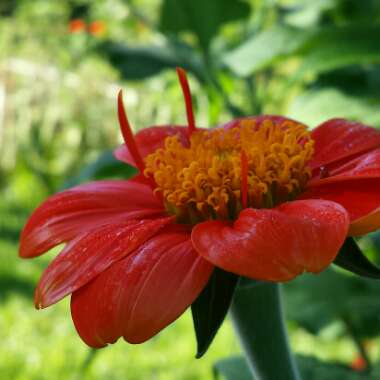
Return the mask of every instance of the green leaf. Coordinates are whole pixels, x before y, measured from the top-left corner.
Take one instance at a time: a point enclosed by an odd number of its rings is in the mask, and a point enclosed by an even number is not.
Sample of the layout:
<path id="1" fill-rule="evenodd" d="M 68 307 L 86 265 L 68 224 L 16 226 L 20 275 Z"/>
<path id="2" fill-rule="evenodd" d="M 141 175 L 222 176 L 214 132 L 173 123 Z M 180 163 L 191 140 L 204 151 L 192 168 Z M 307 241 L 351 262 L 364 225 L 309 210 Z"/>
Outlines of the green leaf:
<path id="1" fill-rule="evenodd" d="M 336 363 L 323 362 L 315 358 L 297 355 L 296 360 L 301 373 L 302 379 L 309 380 L 373 380 L 377 379 L 377 375 L 373 373 L 373 376 L 366 374 L 363 375 L 352 370 L 347 366 Z M 214 374 L 216 379 L 229 380 L 254 380 L 251 374 L 246 361 L 243 356 L 234 356 L 229 358 L 221 360 L 215 363 L 213 367 Z"/>
<path id="2" fill-rule="evenodd" d="M 289 319 L 294 321 L 313 334 L 317 334 L 324 328 L 333 324 L 340 328 L 336 332 L 344 330 L 346 321 L 350 322 L 351 329 L 355 331 L 359 337 L 364 338 L 377 336 L 380 332 L 380 325 L 377 320 L 380 313 L 380 304 L 378 300 L 380 292 L 380 282 L 356 276 L 347 275 L 329 268 L 317 275 L 305 274 L 288 283 L 284 284 L 286 312 Z"/>
<path id="3" fill-rule="evenodd" d="M 248 17 L 250 11 L 250 7 L 245 1 L 237 0 L 164 0 L 161 10 L 160 27 L 164 32 L 175 33 L 186 31 L 194 33 L 197 37 L 200 45 L 204 50 L 208 50 L 211 39 L 218 33 L 220 27 L 225 23 L 241 19 Z"/>
<path id="4" fill-rule="evenodd" d="M 307 40 L 310 36 L 311 32 L 306 32 L 299 29 L 281 25 L 276 25 L 271 28 L 264 31 L 254 36 L 235 49 L 224 55 L 223 61 L 232 71 L 241 76 L 246 76 L 271 65 L 280 59 L 296 52 Z"/>
<path id="5" fill-rule="evenodd" d="M 290 82 L 301 80 L 305 75 L 310 74 L 314 75 L 352 65 L 361 65 L 380 62 L 380 45 L 374 36 L 380 35 L 380 26 L 373 26 L 361 25 L 338 27 L 324 27 L 305 30 L 282 25 L 277 25 L 254 36 L 235 49 L 225 55 L 223 60 L 226 65 L 238 75 L 245 76 L 272 65 L 285 57 L 296 56 L 302 60 L 299 70 L 290 78 Z"/>
<path id="6" fill-rule="evenodd" d="M 178 67 L 182 67 L 201 77 L 201 70 L 199 60 L 193 51 L 188 47 L 182 46 L 172 46 L 168 44 L 161 46 L 141 46 L 133 47 L 118 43 L 108 41 L 97 46 L 97 51 L 103 56 L 107 57 L 111 64 L 119 70 L 123 79 L 132 80 L 138 80 L 159 74 L 163 70 Z"/>
<path id="7" fill-rule="evenodd" d="M 375 36 L 380 35 L 380 26 L 359 25 L 351 26 L 322 28 L 315 32 L 303 47 L 300 52 L 303 58 L 303 62 L 294 79 L 298 79 L 306 74 L 312 73 L 314 75 L 352 65 L 361 65 L 380 62 L 380 44 Z"/>
<path id="8" fill-rule="evenodd" d="M 375 265 L 368 260 L 352 237 L 347 238 L 344 244 L 340 250 L 338 255 L 334 261 L 335 264 L 351 272 L 359 275 L 365 277 L 376 279 L 380 279 L 380 268 Z"/>
<path id="9" fill-rule="evenodd" d="M 191 307 L 195 332 L 197 341 L 197 352 L 196 357 L 199 358 L 205 354 L 227 314 L 237 283 L 239 277 L 234 274 L 215 268 L 206 287 L 194 302 Z"/>
<path id="10" fill-rule="evenodd" d="M 81 172 L 76 176 L 67 181 L 62 188 L 68 188 L 90 180 L 96 180 L 108 178 L 108 179 L 113 178 L 127 179 L 138 173 L 137 172 L 137 169 L 131 166 L 119 161 L 114 157 L 112 152 L 109 151 L 102 154 L 93 162 L 83 168 Z"/>
<path id="11" fill-rule="evenodd" d="M 371 125 L 380 125 L 380 117 L 378 110 L 377 101 L 363 97 L 357 97 L 346 94 L 333 87 L 329 87 L 316 90 L 312 90 L 304 92 L 292 101 L 288 107 L 287 114 L 288 116 L 301 121 L 311 126 L 315 126 L 330 118 L 339 117 L 355 120 Z"/>
<path id="12" fill-rule="evenodd" d="M 345 286 L 345 282 L 339 281 L 342 276 L 330 270 L 327 270 L 316 276 L 306 274 L 295 279 L 295 280 L 284 285 L 284 296 L 286 316 L 290 320 L 294 321 L 312 334 L 316 334 L 323 328 L 334 322 L 338 319 L 340 303 L 335 303 L 337 295 L 339 300 L 346 295 Z M 331 287 L 333 292 L 328 292 Z"/>
<path id="13" fill-rule="evenodd" d="M 0 4 L 0 17 L 9 17 L 13 16 L 14 13 L 19 5 L 18 3 L 12 0 L 3 0 Z"/>
<path id="14" fill-rule="evenodd" d="M 380 230 L 374 232 L 369 235 L 369 238 L 373 245 L 373 247 L 375 250 L 375 256 L 377 260 L 377 262 L 380 258 Z"/>
<path id="15" fill-rule="evenodd" d="M 220 360 L 214 364 L 213 369 L 214 375 L 216 379 L 221 378 L 225 380 L 251 380 L 253 379 L 247 363 L 243 356 L 234 356 L 229 358 Z"/>
<path id="16" fill-rule="evenodd" d="M 303 379 L 308 380 L 375 380 L 375 376 L 370 376 L 367 374 L 361 374 L 342 364 L 329 362 L 324 362 L 312 357 L 308 357 L 299 355 L 297 358 L 297 362 L 301 372 Z"/>
<path id="17" fill-rule="evenodd" d="M 315 0 L 311 1 L 307 0 L 298 0 L 297 5 L 293 6 L 285 6 L 280 8 L 280 11 L 283 15 L 284 20 L 289 24 L 295 26 L 307 28 L 318 23 L 325 12 L 332 9 L 337 6 L 336 0 Z"/>

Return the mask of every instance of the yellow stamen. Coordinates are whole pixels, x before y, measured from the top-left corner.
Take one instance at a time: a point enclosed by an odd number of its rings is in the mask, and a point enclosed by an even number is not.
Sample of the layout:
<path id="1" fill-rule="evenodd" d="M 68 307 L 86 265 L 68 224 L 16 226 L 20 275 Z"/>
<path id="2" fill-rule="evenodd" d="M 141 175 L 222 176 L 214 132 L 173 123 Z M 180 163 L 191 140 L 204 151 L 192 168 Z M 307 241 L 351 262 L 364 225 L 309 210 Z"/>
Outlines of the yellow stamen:
<path id="1" fill-rule="evenodd" d="M 238 126 L 228 130 L 220 129 L 194 132 L 191 136 L 189 146 L 183 146 L 177 136 L 167 137 L 163 148 L 157 150 L 145 158 L 145 169 L 144 174 L 148 177 L 153 177 L 157 186 L 154 191 L 161 194 L 169 212 L 177 215 L 180 221 L 192 223 L 211 218 L 226 219 L 235 219 L 242 208 L 242 181 L 241 154 L 243 150 L 248 162 L 246 206 L 256 208 L 271 207 L 293 198 L 300 193 L 311 176 L 311 170 L 307 165 L 314 152 L 314 142 L 305 126 L 294 122 L 275 123 L 268 119 L 264 121 L 258 126 L 254 120 L 245 119 Z"/>

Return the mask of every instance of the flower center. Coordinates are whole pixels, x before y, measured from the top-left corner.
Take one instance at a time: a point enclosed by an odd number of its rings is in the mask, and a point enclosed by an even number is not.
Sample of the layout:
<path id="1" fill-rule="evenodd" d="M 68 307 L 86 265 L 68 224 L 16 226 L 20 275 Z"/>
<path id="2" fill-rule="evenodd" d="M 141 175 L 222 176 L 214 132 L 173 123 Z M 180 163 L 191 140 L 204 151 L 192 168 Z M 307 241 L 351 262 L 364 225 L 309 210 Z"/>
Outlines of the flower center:
<path id="1" fill-rule="evenodd" d="M 311 170 L 307 165 L 313 154 L 313 141 L 305 126 L 294 122 L 275 123 L 267 118 L 258 126 L 254 120 L 247 119 L 240 122 L 239 126 L 230 129 L 197 130 L 191 134 L 188 146 L 184 146 L 176 135 L 165 138 L 164 146 L 145 158 L 145 176 L 154 178 L 156 186 L 154 191 L 162 197 L 168 212 L 177 215 L 178 222 L 193 223 L 209 219 L 234 220 L 243 208 L 249 207 L 258 208 L 270 208 L 282 202 L 293 199 L 300 193 L 311 176 Z"/>

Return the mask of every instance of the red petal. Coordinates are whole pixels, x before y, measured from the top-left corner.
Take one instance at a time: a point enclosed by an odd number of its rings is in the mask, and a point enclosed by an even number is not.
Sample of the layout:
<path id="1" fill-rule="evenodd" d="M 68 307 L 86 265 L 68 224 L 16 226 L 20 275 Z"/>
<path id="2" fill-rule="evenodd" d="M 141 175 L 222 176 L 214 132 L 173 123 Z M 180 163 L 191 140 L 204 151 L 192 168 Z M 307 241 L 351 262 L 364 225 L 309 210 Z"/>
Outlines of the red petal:
<path id="1" fill-rule="evenodd" d="M 312 131 L 312 137 L 315 141 L 315 153 L 310 165 L 313 169 L 321 166 L 325 166 L 331 163 L 380 147 L 380 132 L 375 129 L 359 123 L 353 122 L 343 119 L 332 119 L 325 122 Z"/>
<path id="2" fill-rule="evenodd" d="M 104 226 L 83 234 L 76 239 L 70 242 L 65 248 L 50 264 L 44 272 L 40 280 L 35 293 L 35 305 L 39 308 L 44 308 L 54 303 L 83 286 L 114 263 L 132 252 L 154 235 L 167 224 L 173 220 L 170 217 L 152 220 L 148 220 L 132 221 Z"/>
<path id="3" fill-rule="evenodd" d="M 309 181 L 308 186 L 317 186 L 319 185 L 347 180 L 370 178 L 380 178 L 380 149 L 378 149 L 359 155 L 359 156 L 344 163 L 328 170 L 328 176 L 325 178 L 321 178 L 318 175 Z"/>
<path id="4" fill-rule="evenodd" d="M 313 198 L 330 200 L 341 204 L 348 212 L 350 217 L 351 223 L 349 235 L 362 235 L 372 231 L 377 230 L 380 226 L 380 179 L 363 179 L 361 180 L 355 180 L 333 183 L 309 188 L 306 192 L 302 194 L 300 198 L 305 199 Z"/>
<path id="5" fill-rule="evenodd" d="M 42 205 L 37 208 L 29 219 L 21 234 L 20 249 L 20 256 L 26 258 L 38 256 L 60 243 L 69 241 L 82 232 L 106 223 L 145 218 L 155 215 L 160 216 L 164 213 L 163 205 L 153 196 L 151 188 L 145 184 L 132 180 L 127 181 L 100 181 L 81 185 L 55 195 L 47 199 Z"/>
<path id="6" fill-rule="evenodd" d="M 285 203 L 274 209 L 246 209 L 241 212 L 238 219 L 232 224 L 220 221 L 210 221 L 202 223 L 194 227 L 192 234 L 193 245 L 201 255 L 215 265 L 227 271 L 255 279 L 271 281 L 288 281 L 305 271 L 317 273 L 327 267 L 335 258 L 347 235 L 349 220 L 347 213 L 341 205 L 332 202 L 315 200 L 307 200 Z"/>
<path id="7" fill-rule="evenodd" d="M 183 126 L 176 126 L 156 126 L 143 129 L 136 133 L 134 137 L 140 154 L 143 158 L 157 149 L 163 147 L 165 138 L 174 135 L 178 135 L 181 141 L 184 145 L 188 145 L 188 134 L 187 127 Z M 119 160 L 127 163 L 135 167 L 136 165 L 125 143 L 117 148 L 114 152 L 115 157 Z"/>
<path id="8" fill-rule="evenodd" d="M 129 343 L 141 343 L 153 336 L 180 316 L 195 299 L 206 284 L 212 271 L 213 267 L 196 253 L 192 246 L 188 232 L 179 232 L 163 232 L 153 238 L 128 257 L 116 263 L 90 283 L 73 294 L 71 304 L 72 317 L 77 330 L 82 339 L 89 345 L 93 347 L 102 347 L 109 343 L 113 343 L 122 335 Z"/>
<path id="9" fill-rule="evenodd" d="M 378 207 L 378 208 L 374 210 L 369 214 L 363 217 L 358 219 L 351 223 L 349 233 L 352 236 L 359 236 L 364 235 L 370 232 L 377 231 L 380 227 L 380 207 Z"/>

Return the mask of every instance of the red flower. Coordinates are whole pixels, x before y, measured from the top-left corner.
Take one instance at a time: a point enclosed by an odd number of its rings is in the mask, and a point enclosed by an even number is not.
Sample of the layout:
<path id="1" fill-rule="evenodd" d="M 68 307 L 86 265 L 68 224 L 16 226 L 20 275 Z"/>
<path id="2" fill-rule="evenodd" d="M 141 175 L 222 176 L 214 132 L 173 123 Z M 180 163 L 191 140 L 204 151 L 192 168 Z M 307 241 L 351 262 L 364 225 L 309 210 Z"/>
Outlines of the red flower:
<path id="1" fill-rule="evenodd" d="M 69 22 L 69 32 L 72 33 L 79 33 L 84 31 L 86 27 L 86 26 L 85 22 L 81 19 L 74 19 Z"/>
<path id="2" fill-rule="evenodd" d="M 106 29 L 105 23 L 103 21 L 99 20 L 95 21 L 94 21 L 88 26 L 89 33 L 95 36 L 100 36 L 104 34 Z"/>
<path id="3" fill-rule="evenodd" d="M 358 355 L 351 363 L 351 365 L 350 365 L 353 370 L 360 372 L 364 371 L 368 368 L 368 364 L 367 362 L 362 356 Z"/>
<path id="4" fill-rule="evenodd" d="M 78 186 L 52 196 L 35 211 L 24 228 L 21 238 L 20 255 L 25 258 L 35 257 L 61 243 L 68 244 L 46 269 L 37 287 L 35 301 L 37 308 L 47 307 L 71 293 L 71 309 L 73 321 L 82 339 L 90 346 L 101 347 L 114 342 L 122 336 L 130 343 L 140 343 L 150 338 L 181 315 L 194 301 L 206 285 L 214 267 L 255 279 L 274 281 L 287 281 L 306 271 L 318 273 L 333 261 L 347 236 L 368 233 L 380 226 L 380 133 L 373 128 L 341 119 L 329 120 L 310 132 L 304 124 L 278 116 L 244 117 L 212 130 L 195 128 L 188 85 L 183 70 L 178 70 L 185 96 L 189 127 L 171 125 L 144 129 L 133 136 L 119 94 L 118 107 L 121 130 L 126 144 L 115 150 L 116 157 L 137 167 L 141 173 L 130 180 L 99 181 Z"/>

